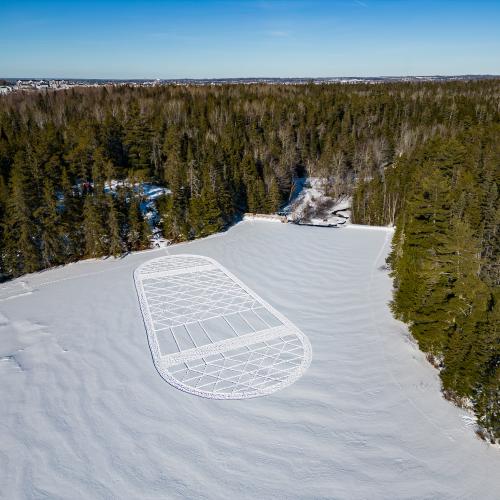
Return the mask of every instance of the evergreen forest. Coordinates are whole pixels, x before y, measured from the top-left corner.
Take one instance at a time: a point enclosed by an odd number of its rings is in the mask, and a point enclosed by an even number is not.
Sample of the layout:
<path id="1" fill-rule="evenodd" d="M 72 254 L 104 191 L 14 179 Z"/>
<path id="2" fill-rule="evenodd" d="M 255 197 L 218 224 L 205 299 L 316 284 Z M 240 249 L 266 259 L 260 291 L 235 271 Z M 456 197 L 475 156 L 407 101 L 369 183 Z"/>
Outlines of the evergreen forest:
<path id="1" fill-rule="evenodd" d="M 304 176 L 325 177 L 331 197 L 352 196 L 352 222 L 373 225 L 395 225 L 396 229 L 388 264 L 394 281 L 393 314 L 408 325 L 413 337 L 439 371 L 445 397 L 475 412 L 486 439 L 500 440 L 500 270 L 499 265 L 500 80 L 364 84 L 250 85 L 164 85 L 153 87 L 112 86 L 37 92 L 16 92 L 0 97 L 0 275 L 4 280 L 84 258 L 115 255 L 150 247 L 151 227 L 140 208 L 144 196 L 132 185 L 152 181 L 172 190 L 157 202 L 164 238 L 180 242 L 224 230 L 245 212 L 276 213 L 288 200 L 296 179 Z M 128 180 L 113 192 L 104 188 L 113 180 Z"/>

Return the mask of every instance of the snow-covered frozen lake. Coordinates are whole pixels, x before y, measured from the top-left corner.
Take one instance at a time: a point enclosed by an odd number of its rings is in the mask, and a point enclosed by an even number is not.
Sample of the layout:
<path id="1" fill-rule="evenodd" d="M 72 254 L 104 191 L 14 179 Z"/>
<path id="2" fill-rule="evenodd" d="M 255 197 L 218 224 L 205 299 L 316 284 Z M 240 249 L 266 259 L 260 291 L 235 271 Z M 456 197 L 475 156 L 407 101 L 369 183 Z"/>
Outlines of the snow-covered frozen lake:
<path id="1" fill-rule="evenodd" d="M 388 231 L 357 228 L 329 229 L 254 221 L 240 223 L 223 235 L 169 248 L 133 254 L 121 260 L 87 261 L 26 277 L 0 287 L 0 498 L 259 498 L 458 498 L 491 499 L 500 497 L 500 451 L 481 442 L 467 424 L 466 414 L 440 397 L 438 375 L 408 338 L 405 327 L 393 319 L 387 306 L 391 293 L 391 281 L 383 267 L 392 234 Z M 193 253 L 214 258 L 301 329 L 312 343 L 313 357 L 308 371 L 294 384 L 268 396 L 242 400 L 210 400 L 176 390 L 158 375 L 152 360 L 134 286 L 133 271 L 141 263 L 168 253 Z"/>

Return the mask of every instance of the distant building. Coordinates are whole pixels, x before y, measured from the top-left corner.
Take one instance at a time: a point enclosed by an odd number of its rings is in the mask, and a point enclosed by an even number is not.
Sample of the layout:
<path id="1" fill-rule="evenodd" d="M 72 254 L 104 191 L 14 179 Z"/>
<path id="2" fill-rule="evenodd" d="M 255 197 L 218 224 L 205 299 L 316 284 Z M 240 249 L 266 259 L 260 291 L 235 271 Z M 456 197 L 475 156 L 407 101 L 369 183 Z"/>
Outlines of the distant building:
<path id="1" fill-rule="evenodd" d="M 41 80 L 35 84 L 35 87 L 38 89 L 47 89 L 50 87 L 48 82 L 44 81 L 45 80 Z"/>

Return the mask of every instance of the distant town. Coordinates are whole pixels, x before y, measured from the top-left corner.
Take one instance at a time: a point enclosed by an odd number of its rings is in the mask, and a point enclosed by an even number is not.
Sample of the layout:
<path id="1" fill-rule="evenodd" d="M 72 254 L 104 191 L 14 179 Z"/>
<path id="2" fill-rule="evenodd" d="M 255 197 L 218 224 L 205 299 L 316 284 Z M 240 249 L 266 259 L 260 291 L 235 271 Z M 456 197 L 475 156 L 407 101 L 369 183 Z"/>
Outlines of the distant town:
<path id="1" fill-rule="evenodd" d="M 7 94 L 14 92 L 49 90 L 65 90 L 76 87 L 124 86 L 149 87 L 163 85 L 212 85 L 235 84 L 254 84 L 258 83 L 295 85 L 311 83 L 318 84 L 357 84 L 361 83 L 374 84 L 388 82 L 408 82 L 431 81 L 441 82 L 459 80 L 477 80 L 499 78 L 495 75 L 459 75 L 451 76 L 436 75 L 432 76 L 349 77 L 292 78 L 240 78 L 200 79 L 163 79 L 145 80 L 131 79 L 127 80 L 105 79 L 0 79 L 0 94 Z"/>

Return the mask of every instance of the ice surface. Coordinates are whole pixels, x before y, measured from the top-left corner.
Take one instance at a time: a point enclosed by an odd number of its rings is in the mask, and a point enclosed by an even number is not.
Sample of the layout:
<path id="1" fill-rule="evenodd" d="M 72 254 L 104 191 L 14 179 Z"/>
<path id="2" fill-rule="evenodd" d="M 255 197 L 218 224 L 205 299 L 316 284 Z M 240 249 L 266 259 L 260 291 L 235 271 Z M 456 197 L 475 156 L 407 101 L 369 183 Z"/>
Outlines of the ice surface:
<path id="1" fill-rule="evenodd" d="M 170 253 L 192 253 L 211 256 L 292 321 L 310 339 L 315 357 L 306 374 L 292 385 L 267 397 L 235 401 L 209 400 L 186 394 L 166 384 L 154 369 L 134 288 L 133 271 L 140 263 L 165 254 L 166 249 L 140 252 L 119 260 L 87 261 L 21 278 L 30 293 L 13 297 L 0 303 L 0 397 L 0 497 L 8 499 L 29 498 L 378 498 L 495 499 L 500 492 L 500 451 L 478 440 L 464 418 L 466 414 L 441 398 L 437 374 L 409 339 L 406 328 L 392 318 L 387 306 L 392 285 L 386 271 L 381 270 L 391 234 L 387 231 L 319 229 L 292 225 L 243 222 L 221 236 L 167 248 Z"/>

